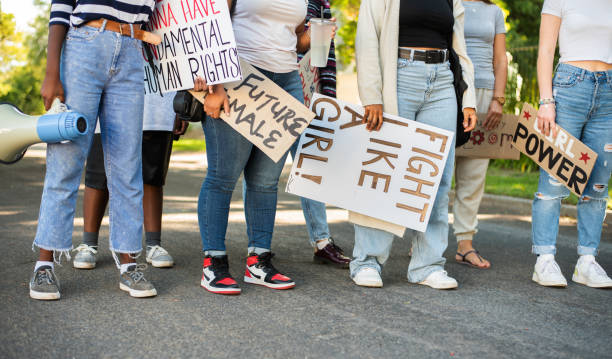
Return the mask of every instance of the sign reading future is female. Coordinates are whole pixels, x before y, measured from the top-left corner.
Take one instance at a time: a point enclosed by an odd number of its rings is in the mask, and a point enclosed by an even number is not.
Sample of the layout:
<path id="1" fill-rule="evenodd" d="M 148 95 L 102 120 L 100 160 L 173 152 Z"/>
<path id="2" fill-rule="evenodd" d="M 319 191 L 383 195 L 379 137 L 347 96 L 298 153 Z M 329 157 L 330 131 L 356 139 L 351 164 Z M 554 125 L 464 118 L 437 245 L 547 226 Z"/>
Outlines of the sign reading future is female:
<path id="1" fill-rule="evenodd" d="M 307 129 L 302 133 L 286 189 L 287 192 L 333 205 L 423 232 L 426 228 L 436 196 L 448 154 L 453 143 L 453 133 L 445 130 L 384 113 L 384 122 L 380 131 L 367 131 L 363 122 L 364 109 L 360 106 L 350 104 L 319 94 L 314 94 L 311 110 L 317 115 Z"/>
<path id="2" fill-rule="evenodd" d="M 147 64 L 145 68 L 145 92 L 168 92 L 193 88 L 195 78 L 202 77 L 206 79 L 207 85 L 241 80 L 241 71 L 227 1 L 223 0 L 157 0 L 155 8 L 150 18 L 149 30 L 160 36 L 162 40 L 159 45 L 143 45 L 151 47 L 154 65 L 153 69 Z"/>

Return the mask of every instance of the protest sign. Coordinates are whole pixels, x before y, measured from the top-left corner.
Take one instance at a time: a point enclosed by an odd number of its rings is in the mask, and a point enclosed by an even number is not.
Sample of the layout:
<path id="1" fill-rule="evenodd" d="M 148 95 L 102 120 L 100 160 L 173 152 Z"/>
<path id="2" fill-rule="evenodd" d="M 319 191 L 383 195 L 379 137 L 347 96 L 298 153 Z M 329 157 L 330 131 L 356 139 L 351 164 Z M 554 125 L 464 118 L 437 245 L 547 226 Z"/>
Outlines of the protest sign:
<path id="1" fill-rule="evenodd" d="M 478 114 L 478 119 L 476 127 L 471 133 L 470 140 L 462 146 L 456 149 L 456 155 L 467 157 L 497 159 L 507 159 L 518 160 L 520 157 L 520 152 L 512 146 L 512 141 L 518 120 L 518 116 L 509 114 L 504 114 L 496 128 L 490 131 L 486 129 L 483 125 L 486 120 L 486 114 Z"/>
<path id="2" fill-rule="evenodd" d="M 318 68 L 310 65 L 310 51 L 308 51 L 303 57 L 299 64 L 299 72 L 303 90 L 304 98 L 304 105 L 309 108 L 313 94 L 319 92 L 319 73 Z"/>
<path id="3" fill-rule="evenodd" d="M 319 94 L 315 94 L 311 108 L 317 115 L 301 137 L 286 188 L 287 192 L 326 203 L 423 232 L 425 232 L 454 135 L 452 132 L 399 117 L 385 114 L 381 131 L 368 132 L 362 121 L 364 111 L 362 107 Z"/>
<path id="4" fill-rule="evenodd" d="M 300 102 L 246 62 L 241 61 L 243 80 L 226 84 L 225 87 L 229 98 L 230 112 L 229 117 L 222 112 L 221 118 L 237 131 L 260 149 L 276 163 L 280 160 L 293 144 L 315 116 L 311 111 Z M 191 92 L 195 98 L 204 104 L 206 92 Z"/>
<path id="5" fill-rule="evenodd" d="M 513 146 L 536 162 L 542 168 L 578 196 L 582 194 L 597 158 L 597 154 L 565 130 L 557 125 L 558 133 L 553 137 L 552 130 L 550 136 L 544 136 L 537 127 L 536 115 L 537 111 L 528 104 L 524 104 L 515 132 L 513 140 Z"/>
<path id="6" fill-rule="evenodd" d="M 148 29 L 161 37 L 162 41 L 159 45 L 149 45 L 152 51 L 154 68 L 145 64 L 145 93 L 168 92 L 194 88 L 194 79 L 199 76 L 205 78 L 208 84 L 214 84 L 240 80 L 241 70 L 228 8 L 226 0 L 157 0 L 155 8 L 150 18 Z"/>

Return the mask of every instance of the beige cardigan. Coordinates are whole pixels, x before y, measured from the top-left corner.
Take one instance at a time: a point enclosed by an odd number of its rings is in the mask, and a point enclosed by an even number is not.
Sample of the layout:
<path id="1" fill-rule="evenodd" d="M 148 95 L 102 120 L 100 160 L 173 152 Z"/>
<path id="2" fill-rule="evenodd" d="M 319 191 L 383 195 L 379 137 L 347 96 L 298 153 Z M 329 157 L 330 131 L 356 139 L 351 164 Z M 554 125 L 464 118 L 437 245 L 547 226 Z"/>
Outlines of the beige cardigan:
<path id="1" fill-rule="evenodd" d="M 360 9 L 356 39 L 356 56 L 358 83 L 359 92 L 362 105 L 383 104 L 384 111 L 394 115 L 398 115 L 398 106 L 396 89 L 397 83 L 397 72 L 400 0 L 362 0 Z M 474 74 L 473 65 L 467 54 L 464 36 L 464 8 L 460 0 L 454 0 L 454 8 L 453 47 L 459 58 L 463 72 L 463 77 L 468 86 L 463 98 L 463 108 L 476 108 L 476 99 L 474 87 Z M 353 212 L 349 212 L 349 221 L 364 226 L 385 230 L 401 237 L 405 231 L 405 227 Z"/>

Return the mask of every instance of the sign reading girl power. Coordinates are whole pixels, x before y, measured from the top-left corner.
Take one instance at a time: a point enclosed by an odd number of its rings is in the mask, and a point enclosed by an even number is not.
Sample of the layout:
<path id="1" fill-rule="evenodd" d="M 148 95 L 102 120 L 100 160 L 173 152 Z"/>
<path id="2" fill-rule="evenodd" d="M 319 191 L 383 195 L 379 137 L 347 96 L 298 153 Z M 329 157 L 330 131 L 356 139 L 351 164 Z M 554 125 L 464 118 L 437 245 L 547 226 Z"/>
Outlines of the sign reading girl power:
<path id="1" fill-rule="evenodd" d="M 301 136 L 286 189 L 287 192 L 326 203 L 423 232 L 425 232 L 454 135 L 452 132 L 384 113 L 384 122 L 380 131 L 367 132 L 363 120 L 364 108 L 319 94 L 314 94 L 311 109 L 317 115 Z"/>
<path id="2" fill-rule="evenodd" d="M 168 92 L 193 88 L 195 78 L 199 76 L 205 78 L 208 84 L 215 84 L 241 80 L 241 70 L 228 8 L 226 0 L 157 0 L 155 8 L 150 18 L 149 30 L 160 36 L 163 41 L 158 45 L 150 45 L 153 55 L 154 69 L 147 64 L 145 68 L 145 93 Z"/>

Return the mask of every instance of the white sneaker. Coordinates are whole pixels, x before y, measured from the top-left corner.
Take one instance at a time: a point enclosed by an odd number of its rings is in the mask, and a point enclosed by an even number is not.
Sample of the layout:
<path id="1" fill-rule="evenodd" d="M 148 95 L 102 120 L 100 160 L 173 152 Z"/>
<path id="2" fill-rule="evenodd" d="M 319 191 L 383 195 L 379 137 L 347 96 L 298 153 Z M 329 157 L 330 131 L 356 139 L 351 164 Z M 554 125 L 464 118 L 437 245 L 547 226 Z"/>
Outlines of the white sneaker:
<path id="1" fill-rule="evenodd" d="M 582 255 L 578 259 L 572 279 L 574 282 L 585 285 L 589 287 L 600 288 L 607 288 L 612 287 L 612 279 L 608 276 L 604 270 L 596 261 L 594 255 Z"/>
<path id="2" fill-rule="evenodd" d="M 448 276 L 446 270 L 439 270 L 441 271 L 436 271 L 432 273 L 424 280 L 417 284 L 428 286 L 435 289 L 451 289 L 459 287 L 457 281 L 453 278 Z"/>
<path id="3" fill-rule="evenodd" d="M 76 252 L 73 262 L 73 267 L 80 269 L 91 269 L 95 268 L 96 264 L 96 259 L 97 249 L 94 247 L 83 243 L 72 251 Z"/>
<path id="4" fill-rule="evenodd" d="M 383 283 L 379 273 L 376 269 L 370 267 L 366 267 L 359 270 L 352 279 L 357 285 L 367 287 L 376 287 L 378 288 L 383 287 Z"/>
<path id="5" fill-rule="evenodd" d="M 172 267 L 174 264 L 173 258 L 169 254 L 163 247 L 157 245 L 153 246 L 148 246 L 146 249 L 146 262 L 149 263 L 154 267 L 159 268 Z"/>
<path id="6" fill-rule="evenodd" d="M 533 281 L 543 286 L 562 287 L 567 287 L 567 282 L 554 258 L 554 255 L 550 254 L 544 254 L 539 256 L 534 267 L 534 271 L 532 277 Z"/>

